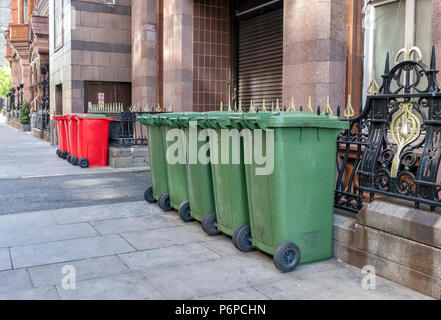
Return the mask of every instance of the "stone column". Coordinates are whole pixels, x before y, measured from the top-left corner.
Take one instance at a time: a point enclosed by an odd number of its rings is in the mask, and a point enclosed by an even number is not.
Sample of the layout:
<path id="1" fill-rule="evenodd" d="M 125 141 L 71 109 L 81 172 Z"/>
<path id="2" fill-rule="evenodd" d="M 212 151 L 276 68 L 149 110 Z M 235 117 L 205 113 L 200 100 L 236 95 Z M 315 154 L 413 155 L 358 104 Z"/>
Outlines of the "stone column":
<path id="1" fill-rule="evenodd" d="M 133 0 L 132 3 L 132 104 L 135 105 L 139 104 L 143 109 L 147 104 L 151 107 L 156 105 L 158 100 L 157 93 L 157 84 L 158 86 L 157 71 L 158 39 L 157 24 L 157 0 Z"/>
<path id="2" fill-rule="evenodd" d="M 163 75 L 163 85 L 164 105 L 167 107 L 172 106 L 174 111 L 193 111 L 193 10 L 193 0 L 171 0 L 169 1 L 164 1 L 164 15 L 163 44 L 164 48 L 163 63 L 164 74 Z"/>
<path id="3" fill-rule="evenodd" d="M 29 56 L 24 56 L 26 57 L 22 57 L 23 78 L 22 80 L 24 85 L 24 89 L 23 93 L 24 93 L 23 97 L 23 101 L 28 101 L 29 103 L 32 102 L 31 82 L 30 73 L 31 73 L 29 61 Z"/>
<path id="4" fill-rule="evenodd" d="M 337 105 L 345 106 L 346 54 L 346 34 L 347 12 L 347 0 L 285 0 L 284 19 L 284 56 L 283 79 L 283 97 L 286 107 L 294 96 L 297 106 L 307 104 L 308 97 L 312 96 L 312 101 L 315 111 L 315 106 L 320 105 L 323 112 L 326 102 L 326 97 L 329 96 L 332 108 L 336 110 Z"/>
<path id="5" fill-rule="evenodd" d="M 439 31 L 441 27 L 441 1 L 433 1 L 432 20 L 432 43 L 435 47 L 436 51 L 436 59 L 437 57 L 436 66 L 439 71 L 441 67 L 441 33 L 437 31 Z"/>

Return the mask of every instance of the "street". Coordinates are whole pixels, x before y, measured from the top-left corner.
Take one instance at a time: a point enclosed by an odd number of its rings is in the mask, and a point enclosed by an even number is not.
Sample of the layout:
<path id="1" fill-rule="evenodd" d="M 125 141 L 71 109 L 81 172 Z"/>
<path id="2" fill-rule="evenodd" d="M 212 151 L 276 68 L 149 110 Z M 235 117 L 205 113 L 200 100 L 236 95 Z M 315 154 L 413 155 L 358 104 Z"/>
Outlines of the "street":
<path id="1" fill-rule="evenodd" d="M 275 269 L 271 257 L 258 251 L 245 254 L 235 249 L 228 236 L 209 237 L 202 231 L 199 222 L 183 223 L 174 211 L 165 213 L 155 204 L 148 204 L 143 199 L 143 194 L 150 181 L 147 168 L 119 170 L 104 168 L 82 170 L 55 156 L 56 147 L 10 127 L 0 120 L 0 299 L 231 299 L 235 300 L 304 299 L 429 299 L 425 296 L 377 276 L 375 289 L 365 290 L 362 285 L 364 275 L 361 270 L 334 259 L 300 267 L 294 273 L 282 274 Z"/>

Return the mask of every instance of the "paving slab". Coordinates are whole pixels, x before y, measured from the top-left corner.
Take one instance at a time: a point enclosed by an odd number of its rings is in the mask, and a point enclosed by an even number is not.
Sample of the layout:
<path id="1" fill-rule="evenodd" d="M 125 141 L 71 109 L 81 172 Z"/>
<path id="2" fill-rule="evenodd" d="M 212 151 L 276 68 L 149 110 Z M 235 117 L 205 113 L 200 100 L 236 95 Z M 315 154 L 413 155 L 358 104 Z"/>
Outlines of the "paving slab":
<path id="1" fill-rule="evenodd" d="M 233 256 L 237 255 L 241 256 L 248 255 L 254 255 L 264 257 L 265 254 L 257 250 L 247 253 L 246 254 L 237 249 L 232 242 L 231 238 L 224 236 L 214 237 L 212 241 L 204 243 L 204 246 L 222 256 Z M 267 260 L 266 257 L 262 259 Z"/>
<path id="2" fill-rule="evenodd" d="M 56 289 L 54 285 L 50 287 L 39 288 L 20 291 L 4 294 L 0 294 L 0 300 L 60 300 Z"/>
<path id="3" fill-rule="evenodd" d="M 6 232 L 10 232 L 11 229 L 18 229 L 18 228 L 31 230 L 29 228 L 36 227 L 40 227 L 53 226 L 57 225 L 57 221 L 51 214 L 46 211 L 42 211 L 43 212 L 21 213 L 20 215 L 12 214 L 4 215 L 0 215 L 0 233 Z"/>
<path id="4" fill-rule="evenodd" d="M 11 262 L 11 260 L 8 248 L 4 248 L 0 249 L 0 271 L 2 271 L 12 269 Z"/>
<path id="5" fill-rule="evenodd" d="M 11 255 L 14 268 L 20 268 L 36 266 L 78 260 L 89 258 L 98 257 L 130 252 L 135 251 L 132 247 L 118 235 L 110 235 L 108 236 L 102 236 L 78 239 L 61 241 L 15 247 L 11 248 Z"/>
<path id="6" fill-rule="evenodd" d="M 13 227 L 9 228 L 8 232 L 0 232 L 0 247 L 10 247 L 48 242 L 81 238 L 97 236 L 98 234 L 89 224 L 85 223 L 80 224 L 76 224 L 61 226 L 62 225 L 40 226 L 34 226 L 30 231 L 29 227 Z"/>
<path id="7" fill-rule="evenodd" d="M 240 289 L 222 292 L 217 294 L 193 298 L 196 300 L 235 300 L 239 301 L 248 300 L 269 300 L 269 298 L 254 288 L 252 287 L 249 287 Z"/>
<path id="8" fill-rule="evenodd" d="M 145 216 L 149 214 L 163 212 L 158 206 L 149 204 L 144 201 L 138 201 L 136 202 L 128 202 L 108 205 L 92 206 L 87 208 L 87 210 L 80 210 L 77 208 L 71 208 L 55 210 L 51 212 L 56 220 L 60 224 L 69 224 L 83 222 L 87 222 L 105 220 L 123 218 L 141 216 Z"/>
<path id="9" fill-rule="evenodd" d="M 0 272 L 0 295 L 6 294 L 10 294 L 15 292 L 20 291 L 32 289 L 32 285 L 28 274 L 26 270 L 22 269 L 23 270 L 14 270 L 4 271 Z"/>
<path id="10" fill-rule="evenodd" d="M 66 263 L 51 264 L 46 266 L 34 267 L 28 269 L 31 280 L 34 287 L 41 287 L 53 285 L 60 285 L 65 275 L 61 271 L 67 264 L 75 268 L 75 274 L 77 281 L 108 277 L 119 274 L 132 272 L 117 256 L 109 256 L 107 257 L 91 258 L 83 260 L 79 260 Z"/>
<path id="11" fill-rule="evenodd" d="M 375 290 L 365 290 L 362 285 L 363 275 L 360 269 L 355 268 L 342 264 L 341 268 L 320 272 L 313 272 L 297 271 L 291 274 L 289 278 L 280 281 L 254 286 L 257 290 L 272 299 L 279 300 L 308 300 L 312 299 L 327 300 L 341 299 L 356 300 L 372 300 L 379 299 L 383 300 L 394 299 L 430 299 L 428 297 L 404 287 L 395 284 L 387 280 L 377 277 Z"/>
<path id="12" fill-rule="evenodd" d="M 220 237 L 210 237 L 201 231 L 200 226 L 192 225 L 173 227 L 156 230 L 146 230 L 123 233 L 120 235 L 137 250 L 146 250 L 194 243 L 198 243 L 208 241 L 213 241 Z"/>
<path id="13" fill-rule="evenodd" d="M 229 256 L 206 261 L 172 265 L 167 266 L 155 267 L 143 270 L 143 273 L 147 278 L 163 295 L 169 299 L 189 299 L 216 294 L 231 290 L 235 290 L 247 287 L 284 279 L 288 276 L 264 266 L 261 262 L 250 257 Z"/>
<path id="14" fill-rule="evenodd" d="M 208 260 L 220 258 L 220 256 L 200 244 L 190 244 L 184 245 L 162 248 L 144 251 L 139 251 L 126 254 L 120 254 L 119 257 L 133 270 L 140 270 L 155 266 L 158 267 L 164 265 L 170 266 L 171 265 L 180 265 L 195 262 L 207 261 Z"/>
<path id="15" fill-rule="evenodd" d="M 62 299 L 69 300 L 123 300 L 152 300 L 165 299 L 156 288 L 141 274 L 137 272 L 132 272 L 132 273 L 97 279 L 76 282 L 76 290 L 64 290 L 59 286 L 57 286 L 58 293 Z"/>
<path id="16" fill-rule="evenodd" d="M 143 230 L 158 229 L 171 227 L 178 226 L 179 222 L 173 218 L 169 218 L 166 214 L 162 214 L 148 215 L 148 216 L 124 218 L 91 222 L 91 224 L 99 233 L 104 235 L 125 233 L 128 232 Z"/>

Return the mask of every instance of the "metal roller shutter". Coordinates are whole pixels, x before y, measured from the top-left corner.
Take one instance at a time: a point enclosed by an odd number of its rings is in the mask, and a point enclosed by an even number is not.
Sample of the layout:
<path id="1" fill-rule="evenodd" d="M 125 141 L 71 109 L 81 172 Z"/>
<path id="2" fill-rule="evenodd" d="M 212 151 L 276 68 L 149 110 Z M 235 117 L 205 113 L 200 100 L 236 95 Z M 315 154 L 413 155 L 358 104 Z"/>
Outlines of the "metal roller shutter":
<path id="1" fill-rule="evenodd" d="M 239 21 L 238 30 L 238 63 L 237 67 L 238 73 L 238 88 L 239 98 L 242 102 L 244 109 L 248 108 L 252 99 L 260 106 L 263 99 L 267 101 L 267 106 L 271 106 L 271 101 L 282 100 L 282 85 L 283 55 L 283 9 L 278 9 L 250 19 Z"/>

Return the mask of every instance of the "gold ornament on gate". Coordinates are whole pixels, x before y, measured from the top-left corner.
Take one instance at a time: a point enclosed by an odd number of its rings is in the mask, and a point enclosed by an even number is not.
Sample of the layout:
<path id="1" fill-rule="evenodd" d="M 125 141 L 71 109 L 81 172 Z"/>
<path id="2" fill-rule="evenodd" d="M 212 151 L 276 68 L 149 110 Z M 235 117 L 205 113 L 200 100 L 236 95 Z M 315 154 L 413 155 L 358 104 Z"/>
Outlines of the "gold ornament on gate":
<path id="1" fill-rule="evenodd" d="M 344 113 L 344 117 L 347 119 L 348 119 L 352 118 L 355 114 L 355 112 L 352 106 L 351 99 L 351 95 L 348 95 L 348 103 L 345 109 Z"/>
<path id="2" fill-rule="evenodd" d="M 267 112 L 266 103 L 265 99 L 263 99 L 262 103 L 262 107 L 261 111 L 262 113 L 266 113 Z"/>
<path id="3" fill-rule="evenodd" d="M 314 112 L 312 108 L 312 99 L 310 95 L 308 99 L 308 104 L 306 110 L 306 112 Z"/>
<path id="4" fill-rule="evenodd" d="M 288 112 L 295 112 L 296 110 L 295 106 L 294 97 L 292 97 L 291 102 L 290 106 L 289 104 Z"/>
<path id="5" fill-rule="evenodd" d="M 400 59 L 403 54 L 404 56 L 404 61 L 408 61 L 411 60 L 413 54 L 415 59 L 415 55 L 418 55 L 416 61 L 421 62 L 422 62 L 423 56 L 421 51 L 417 46 L 410 47 L 410 45 L 408 47 L 400 49 L 395 58 L 395 63 L 398 64 Z"/>
<path id="6" fill-rule="evenodd" d="M 380 89 L 378 83 L 376 81 L 376 74 L 374 69 L 373 71 L 373 79 L 368 87 L 367 92 L 370 95 L 376 95 L 378 94 Z"/>
<path id="7" fill-rule="evenodd" d="M 333 112 L 331 107 L 330 104 L 330 99 L 328 95 L 326 105 L 325 114 L 327 114 L 331 116 L 333 116 Z"/>
<path id="8" fill-rule="evenodd" d="M 412 112 L 413 107 L 413 103 L 402 103 L 398 106 L 401 110 L 398 115 L 395 116 L 391 123 L 391 135 L 393 140 L 397 146 L 397 150 L 394 158 L 392 163 L 391 172 L 391 177 L 396 179 L 401 160 L 401 154 L 405 147 L 417 140 L 421 133 L 421 122 L 419 118 Z"/>

